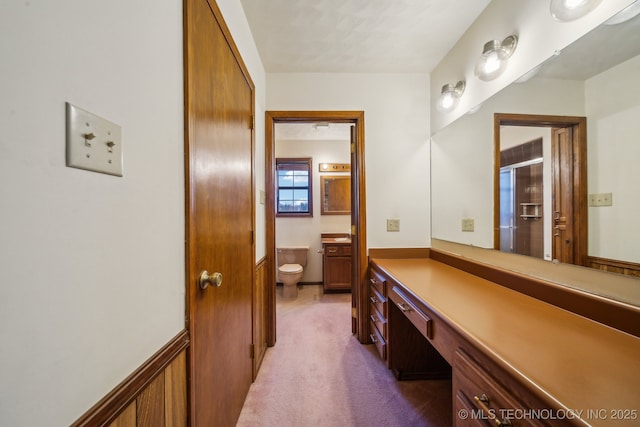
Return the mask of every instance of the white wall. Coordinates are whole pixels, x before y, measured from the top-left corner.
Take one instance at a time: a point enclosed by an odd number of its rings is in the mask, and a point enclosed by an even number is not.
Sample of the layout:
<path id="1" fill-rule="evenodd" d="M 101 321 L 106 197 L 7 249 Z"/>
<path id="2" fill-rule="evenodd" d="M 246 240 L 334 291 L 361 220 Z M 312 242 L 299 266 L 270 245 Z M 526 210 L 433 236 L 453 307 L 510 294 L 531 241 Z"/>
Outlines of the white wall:
<path id="1" fill-rule="evenodd" d="M 68 0 L 56 2 L 3 2 L 0 11 L 0 26 L 8 37 L 0 38 L 0 122 L 1 260 L 0 335 L 3 342 L 0 365 L 0 425 L 24 426 L 69 424 L 184 328 L 184 219 L 182 49 L 182 2 L 94 2 Z M 122 178 L 65 167 L 65 100 L 122 125 L 124 174 Z"/>
<path id="2" fill-rule="evenodd" d="M 301 282 L 323 282 L 322 259 L 322 254 L 317 252 L 322 249 L 321 238 L 321 233 L 339 233 L 350 234 L 351 215 L 321 215 L 321 199 L 320 176 L 351 176 L 347 173 L 319 173 L 318 166 L 322 163 L 350 163 L 350 142 L 347 134 L 347 139 L 340 141 L 295 140 L 277 141 L 275 147 L 276 157 L 288 157 L 293 158 L 312 157 L 312 177 L 313 217 L 276 217 L 276 247 L 299 246 L 309 246 L 308 259 Z"/>
<path id="3" fill-rule="evenodd" d="M 640 202 L 637 185 L 640 181 L 640 169 L 637 164 L 640 157 L 640 145 L 637 140 L 640 133 L 640 106 L 637 101 L 640 97 L 640 55 L 584 82 L 588 132 L 588 193 L 613 193 L 611 207 L 589 207 L 589 255 L 634 262 L 640 262 L 640 246 L 638 242 L 640 235 L 640 224 L 637 220 L 640 209 Z"/>
<path id="4" fill-rule="evenodd" d="M 429 79 L 427 75 L 417 74 L 267 74 L 267 110 L 362 110 L 365 114 L 365 158 L 367 214 L 367 247 L 430 247 L 429 207 L 429 163 L 428 126 L 429 109 L 428 105 Z M 386 232 L 386 218 L 400 218 L 400 232 Z"/>
<path id="5" fill-rule="evenodd" d="M 0 4 L 0 130 L 0 340 L 0 426 L 69 425 L 184 328 L 185 300 L 184 265 L 184 222 L 182 1 L 110 1 L 62 0 L 54 2 L 38 1 L 5 1 Z M 65 100 L 73 103 L 123 126 L 124 177 L 120 178 L 65 167 Z M 264 166 L 264 73 L 238 0 L 224 0 L 220 5 L 256 85 L 256 123 L 257 185 L 263 187 Z M 264 225 L 258 231 L 257 252 L 264 251 Z M 258 204 L 257 216 L 265 217 Z"/>

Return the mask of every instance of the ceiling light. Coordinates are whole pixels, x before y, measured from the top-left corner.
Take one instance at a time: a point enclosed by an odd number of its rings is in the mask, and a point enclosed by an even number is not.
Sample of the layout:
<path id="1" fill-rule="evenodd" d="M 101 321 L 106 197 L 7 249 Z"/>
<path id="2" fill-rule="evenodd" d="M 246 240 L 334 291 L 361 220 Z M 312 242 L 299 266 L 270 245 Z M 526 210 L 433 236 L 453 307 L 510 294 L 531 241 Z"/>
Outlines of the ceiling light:
<path id="1" fill-rule="evenodd" d="M 601 0 L 551 0 L 550 8 L 550 12 L 553 18 L 559 21 L 567 22 L 575 20 L 587 14 L 597 7 L 601 2 Z"/>
<path id="2" fill-rule="evenodd" d="M 447 84 L 443 86 L 436 106 L 439 112 L 448 112 L 453 110 L 457 105 L 461 96 L 465 89 L 466 85 L 465 81 L 458 81 L 456 85 L 451 84 Z"/>
<path id="3" fill-rule="evenodd" d="M 640 1 L 636 1 L 628 6 L 608 20 L 603 23 L 609 25 L 614 25 L 622 23 L 627 21 L 631 19 L 640 14 Z"/>
<path id="4" fill-rule="evenodd" d="M 518 39 L 516 35 L 510 35 L 501 42 L 498 40 L 493 40 L 484 44 L 482 55 L 475 68 L 475 74 L 480 80 L 487 81 L 493 80 L 502 74 L 506 69 L 509 59 L 515 50 Z"/>

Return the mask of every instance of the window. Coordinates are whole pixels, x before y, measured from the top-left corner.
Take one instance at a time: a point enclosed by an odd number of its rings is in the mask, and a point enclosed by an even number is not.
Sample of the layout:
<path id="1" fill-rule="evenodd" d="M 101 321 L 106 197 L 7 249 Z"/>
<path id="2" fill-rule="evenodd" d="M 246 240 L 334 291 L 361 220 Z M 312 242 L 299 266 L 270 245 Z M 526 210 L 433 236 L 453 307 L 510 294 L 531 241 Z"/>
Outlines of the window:
<path id="1" fill-rule="evenodd" d="M 276 158 L 277 216 L 313 216 L 312 201 L 312 178 L 311 174 L 312 158 L 306 158 L 294 159 L 292 158 Z"/>

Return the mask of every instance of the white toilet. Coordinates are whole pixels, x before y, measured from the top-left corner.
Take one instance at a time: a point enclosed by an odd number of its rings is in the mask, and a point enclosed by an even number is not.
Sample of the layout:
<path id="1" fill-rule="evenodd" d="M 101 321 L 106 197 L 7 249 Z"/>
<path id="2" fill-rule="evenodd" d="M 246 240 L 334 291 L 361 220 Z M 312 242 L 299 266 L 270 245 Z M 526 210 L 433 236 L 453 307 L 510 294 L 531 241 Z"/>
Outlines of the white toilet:
<path id="1" fill-rule="evenodd" d="M 309 246 L 301 246 L 299 247 L 287 247 L 277 248 L 277 254 L 278 276 L 277 281 L 283 283 L 283 296 L 286 298 L 296 298 L 298 293 L 297 286 L 303 275 L 303 270 L 307 263 L 307 258 Z"/>

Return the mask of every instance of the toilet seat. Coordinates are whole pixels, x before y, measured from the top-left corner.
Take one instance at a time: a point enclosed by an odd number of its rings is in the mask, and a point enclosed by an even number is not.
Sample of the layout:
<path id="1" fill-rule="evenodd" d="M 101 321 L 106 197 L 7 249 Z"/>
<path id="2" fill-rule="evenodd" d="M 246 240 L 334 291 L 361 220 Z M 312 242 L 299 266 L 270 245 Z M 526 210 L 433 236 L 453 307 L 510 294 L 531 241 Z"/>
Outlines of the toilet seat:
<path id="1" fill-rule="evenodd" d="M 299 264 L 284 264 L 278 268 L 279 272 L 286 274 L 293 274 L 302 273 L 303 271 L 303 267 Z"/>

